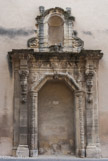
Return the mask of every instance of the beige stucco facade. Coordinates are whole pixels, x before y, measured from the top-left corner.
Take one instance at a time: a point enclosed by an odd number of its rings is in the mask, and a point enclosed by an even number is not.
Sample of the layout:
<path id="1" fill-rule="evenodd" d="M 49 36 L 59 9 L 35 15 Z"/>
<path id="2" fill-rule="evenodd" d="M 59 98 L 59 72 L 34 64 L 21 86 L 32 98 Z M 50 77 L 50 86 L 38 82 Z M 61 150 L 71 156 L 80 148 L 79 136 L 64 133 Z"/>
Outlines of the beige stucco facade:
<path id="1" fill-rule="evenodd" d="M 35 31 L 35 19 L 38 14 L 39 16 L 39 6 L 43 6 L 47 9 L 55 7 L 60 7 L 64 9 L 67 7 L 72 7 L 72 15 L 75 16 L 76 20 L 74 24 L 75 30 L 79 31 L 78 32 L 78 36 L 84 41 L 84 49 L 96 50 L 100 49 L 104 54 L 103 58 L 100 61 L 98 76 L 98 85 L 99 93 L 98 91 L 99 105 L 99 112 L 100 134 L 100 140 L 102 153 L 102 157 L 108 157 L 107 151 L 108 145 L 108 129 L 107 125 L 108 119 L 107 114 L 108 116 L 108 101 L 107 97 L 108 93 L 107 89 L 108 85 L 107 79 L 108 75 L 108 60 L 107 62 L 108 57 L 107 53 L 108 51 L 108 47 L 107 43 L 108 39 L 108 24 L 107 20 L 108 18 L 108 14 L 107 10 L 108 2 L 107 0 L 66 0 L 68 1 L 62 0 L 57 1 L 55 0 L 49 0 L 45 1 L 41 0 L 40 1 L 36 0 L 15 0 L 17 1 L 11 0 L 3 0 L 5 1 L 0 0 L 0 10 L 1 14 L 0 19 L 0 112 L 0 155 L 12 156 L 13 140 L 13 128 L 14 130 L 13 121 L 13 111 L 14 81 L 13 76 L 9 62 L 7 57 L 8 51 L 11 51 L 13 49 L 27 49 L 27 40 L 30 38 L 35 36 L 34 29 Z"/>

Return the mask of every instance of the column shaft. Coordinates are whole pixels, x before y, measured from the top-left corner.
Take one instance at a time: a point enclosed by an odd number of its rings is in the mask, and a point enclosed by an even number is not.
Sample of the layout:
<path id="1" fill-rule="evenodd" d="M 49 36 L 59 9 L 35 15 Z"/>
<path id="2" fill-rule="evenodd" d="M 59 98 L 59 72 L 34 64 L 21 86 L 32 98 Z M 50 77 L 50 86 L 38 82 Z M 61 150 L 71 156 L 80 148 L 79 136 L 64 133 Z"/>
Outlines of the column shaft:
<path id="1" fill-rule="evenodd" d="M 31 93 L 31 109 L 30 124 L 30 157 L 34 157 L 38 155 L 38 121 L 37 117 L 38 103 L 38 93 L 35 93 L 33 90 Z"/>

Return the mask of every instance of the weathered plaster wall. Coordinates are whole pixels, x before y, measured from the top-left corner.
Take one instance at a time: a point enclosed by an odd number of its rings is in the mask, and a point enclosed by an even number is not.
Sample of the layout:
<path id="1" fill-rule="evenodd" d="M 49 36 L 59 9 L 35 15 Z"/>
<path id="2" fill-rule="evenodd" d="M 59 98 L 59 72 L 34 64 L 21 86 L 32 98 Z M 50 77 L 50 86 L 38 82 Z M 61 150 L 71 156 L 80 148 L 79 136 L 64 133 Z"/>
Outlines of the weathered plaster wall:
<path id="1" fill-rule="evenodd" d="M 108 85 L 108 80 L 107 82 L 108 74 L 108 54 L 107 56 L 108 48 L 107 44 L 108 40 L 108 11 L 107 13 L 108 7 L 108 0 L 66 0 L 68 1 L 62 0 L 46 0 L 48 1 L 40 0 L 41 1 L 35 0 L 0 0 L 0 59 L 0 116 L 0 155 L 12 155 L 12 137 L 13 125 L 12 127 L 13 117 L 12 119 L 13 111 L 12 107 L 13 99 L 13 79 L 10 66 L 7 60 L 7 52 L 13 49 L 23 48 L 27 48 L 26 44 L 26 40 L 36 35 L 32 33 L 35 28 L 35 17 L 39 14 L 38 7 L 41 5 L 45 6 L 46 9 L 57 6 L 62 8 L 71 7 L 72 9 L 72 14 L 76 17 L 75 28 L 78 32 L 80 37 L 85 43 L 85 49 L 100 49 L 104 52 L 104 56 L 100 63 L 99 80 L 99 99 L 100 121 L 100 132 L 102 148 L 102 157 L 108 157 L 107 149 L 108 147 L 108 127 L 106 126 L 108 121 L 108 101 L 107 97 L 108 93 L 107 89 Z"/>

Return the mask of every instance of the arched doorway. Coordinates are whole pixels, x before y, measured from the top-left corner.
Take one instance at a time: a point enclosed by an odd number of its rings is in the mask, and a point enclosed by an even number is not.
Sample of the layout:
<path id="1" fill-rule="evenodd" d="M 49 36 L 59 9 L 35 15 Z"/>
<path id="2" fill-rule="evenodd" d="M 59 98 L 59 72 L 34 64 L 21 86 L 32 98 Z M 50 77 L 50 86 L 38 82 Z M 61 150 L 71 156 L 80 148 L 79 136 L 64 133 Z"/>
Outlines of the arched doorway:
<path id="1" fill-rule="evenodd" d="M 38 94 L 38 130 L 39 150 L 39 154 L 48 155 L 75 155 L 75 136 L 74 131 L 75 133 L 74 124 L 74 97 L 73 92 L 67 85 L 63 80 L 50 80 L 45 83 L 45 84 L 40 90 Z"/>

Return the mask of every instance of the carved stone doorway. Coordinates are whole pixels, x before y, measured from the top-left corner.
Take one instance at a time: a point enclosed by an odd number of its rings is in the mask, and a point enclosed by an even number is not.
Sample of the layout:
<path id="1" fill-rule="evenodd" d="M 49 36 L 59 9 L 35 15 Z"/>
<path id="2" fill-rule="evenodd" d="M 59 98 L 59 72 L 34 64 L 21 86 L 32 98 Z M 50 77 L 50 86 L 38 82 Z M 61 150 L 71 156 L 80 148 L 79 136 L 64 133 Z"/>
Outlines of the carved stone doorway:
<path id="1" fill-rule="evenodd" d="M 70 146 L 72 150 L 72 143 L 71 139 L 74 140 L 73 143 L 75 151 L 73 149 L 72 153 L 75 153 L 75 156 L 80 157 L 96 158 L 101 156 L 101 149 L 99 137 L 99 129 L 98 106 L 98 72 L 99 60 L 102 58 L 103 54 L 100 50 L 84 50 L 84 42 L 78 37 L 73 25 L 75 19 L 71 13 L 71 9 L 66 7 L 66 11 L 61 8 L 52 8 L 47 10 L 42 6 L 40 6 L 40 15 L 36 19 L 36 28 L 37 26 L 36 36 L 28 40 L 28 47 L 34 49 L 22 49 L 12 50 L 12 52 L 9 52 L 10 61 L 12 62 L 14 81 L 14 87 L 13 116 L 14 120 L 13 143 L 13 155 L 20 157 L 36 157 L 40 153 L 44 153 L 44 146 L 42 142 L 46 141 L 45 140 L 45 133 L 48 138 L 48 133 L 51 132 L 50 128 L 57 128 L 54 130 L 58 130 L 57 137 L 59 137 L 59 133 L 61 134 L 61 138 L 63 137 L 64 131 L 60 130 L 57 126 L 68 129 L 67 133 L 64 135 L 68 141 L 67 141 L 58 147 L 57 143 L 61 141 L 59 138 L 56 142 L 51 143 L 51 136 L 54 136 L 54 133 L 49 136 L 48 145 L 46 147 L 53 146 L 53 151 L 57 152 L 56 148 L 61 149 L 64 144 L 64 149 Z M 46 92 L 42 92 L 47 86 L 52 86 L 56 84 L 54 90 L 62 85 L 62 88 L 68 88 L 68 95 L 74 95 L 74 101 L 70 100 L 72 109 L 68 107 L 70 107 L 70 102 L 68 105 L 67 100 L 71 97 L 66 95 L 65 95 L 66 99 L 63 99 L 63 105 L 58 106 L 61 98 L 58 91 L 57 93 L 59 100 L 56 100 L 55 94 L 51 97 L 50 92 L 52 89 L 52 87 L 47 87 L 50 89 Z M 56 31 L 55 25 L 52 25 L 51 21 L 55 22 L 55 18 L 62 22 L 61 38 L 59 43 L 58 39 L 52 41 L 52 34 L 49 30 L 54 27 L 54 31 Z M 60 124 L 60 119 L 56 122 L 56 126 L 50 118 L 50 116 L 55 119 L 55 114 L 59 116 L 63 115 L 66 108 L 68 109 L 65 114 L 69 119 L 64 121 L 64 117 L 61 119 L 64 125 L 63 127 L 61 122 Z M 55 107 L 55 109 L 49 109 L 53 111 L 51 113 L 48 109 L 48 104 L 47 99 L 50 99 L 52 103 L 50 107 Z M 61 113 L 55 113 L 53 116 L 51 114 L 57 110 L 61 110 Z M 47 126 L 49 120 L 50 124 L 49 129 Z M 57 88 L 57 82 L 60 85 Z M 72 113 L 72 117 L 70 118 L 70 113 Z M 64 84 L 68 84 L 69 88 Z M 61 93 L 66 94 L 66 91 Z M 48 121 L 45 120 L 48 116 Z M 68 122 L 66 127 L 65 125 L 67 121 Z M 70 126 L 70 120 L 72 123 Z M 46 128 L 46 131 L 42 130 Z M 67 151 L 63 152 L 67 154 Z M 51 41 L 53 43 L 48 43 Z M 51 94 L 55 93 L 53 91 Z M 45 99 L 46 95 L 48 97 Z M 44 103 L 41 105 L 42 101 Z M 49 112 L 46 114 L 47 110 Z M 44 117 L 41 116 L 44 114 Z M 74 125 L 74 130 L 73 127 L 73 123 Z"/>
<path id="2" fill-rule="evenodd" d="M 39 141 L 39 154 L 46 155 L 75 155 L 75 134 L 74 111 L 74 98 L 73 91 L 68 87 L 64 81 L 48 81 L 42 88 L 39 92 L 38 97 L 38 121 Z"/>
<path id="3" fill-rule="evenodd" d="M 78 157 L 87 157 L 91 158 L 95 157 L 100 157 L 101 153 L 100 148 L 99 136 L 98 111 L 98 105 L 94 103 L 97 101 L 97 76 L 99 59 L 102 57 L 102 53 L 99 51 L 93 51 L 84 50 L 80 53 L 67 53 L 63 52 L 61 53 L 57 52 L 47 53 L 34 52 L 34 50 L 14 50 L 8 54 L 12 60 L 14 75 L 14 105 L 14 126 L 13 155 L 19 157 L 23 156 L 24 157 L 28 156 L 32 157 L 36 157 L 39 153 L 43 151 L 41 143 L 43 140 L 40 139 L 41 135 L 40 134 L 45 132 L 39 130 L 41 123 L 38 129 L 38 122 L 43 121 L 40 119 L 41 111 L 41 105 L 39 108 L 38 105 L 39 101 L 42 94 L 42 90 L 47 87 L 47 85 L 51 86 L 58 83 L 59 85 L 59 81 L 63 89 L 66 87 L 71 94 L 70 89 L 74 96 L 74 106 L 72 99 L 71 101 L 74 113 L 74 129 L 71 125 L 71 130 L 68 134 L 70 133 L 74 139 L 74 147 L 75 151 L 71 151 Z M 52 101 L 54 106 L 57 106 L 58 102 L 59 101 L 55 99 L 55 95 L 53 95 L 53 99 Z M 43 100 L 46 95 L 46 92 L 44 92 L 45 96 L 41 97 L 45 105 L 47 101 Z M 44 113 L 44 120 L 48 116 Z M 66 99 L 62 101 L 67 101 L 67 95 Z M 70 123 L 70 115 L 68 120 Z M 67 137 L 69 142 L 71 139 Z M 52 90 L 52 88 L 50 87 L 47 88 Z M 66 91 L 61 93 L 66 94 Z M 59 120 L 58 121 L 58 125 L 60 125 Z M 68 131 L 69 130 L 69 126 L 67 126 Z M 46 131 L 48 133 L 48 127 Z M 73 129 L 75 133 L 73 135 Z M 65 105 L 65 102 L 62 104 Z M 56 147 L 54 144 L 54 148 Z M 68 117 L 68 115 L 65 116 Z M 63 108 L 62 113 L 63 113 Z"/>
<path id="4" fill-rule="evenodd" d="M 98 111 L 98 107 L 95 103 L 97 100 L 97 76 L 99 59 L 102 57 L 102 53 L 99 51 L 93 51 L 84 50 L 80 53 L 57 53 L 59 52 L 45 53 L 35 52 L 32 50 L 14 50 L 8 54 L 11 56 L 14 72 L 14 102 L 13 107 L 14 105 L 14 126 L 13 155 L 19 157 L 24 156 L 36 157 L 40 152 L 39 145 L 41 141 L 38 137 L 39 132 L 38 125 L 38 108 L 39 110 L 38 103 L 39 99 L 42 88 L 44 89 L 46 83 L 50 83 L 49 81 L 57 82 L 61 81 L 61 85 L 64 82 L 69 86 L 68 89 L 69 91 L 69 88 L 73 91 L 75 104 L 74 105 L 74 113 L 75 147 L 75 156 L 82 157 L 100 157 L 101 153 L 100 148 L 99 136 Z M 59 103 L 53 97 L 54 101 L 53 103 L 55 104 Z M 72 125 L 71 130 L 73 130 Z M 73 108 L 73 101 L 72 106 Z"/>

